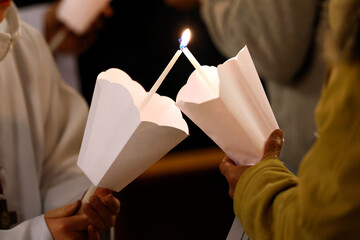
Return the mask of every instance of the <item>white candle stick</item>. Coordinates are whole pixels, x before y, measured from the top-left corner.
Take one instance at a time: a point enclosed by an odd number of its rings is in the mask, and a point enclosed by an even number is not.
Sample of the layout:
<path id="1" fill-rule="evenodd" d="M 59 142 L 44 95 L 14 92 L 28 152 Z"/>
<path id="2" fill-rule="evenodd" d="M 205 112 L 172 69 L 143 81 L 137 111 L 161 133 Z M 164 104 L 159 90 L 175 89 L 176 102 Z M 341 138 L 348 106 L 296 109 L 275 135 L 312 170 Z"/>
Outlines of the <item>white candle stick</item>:
<path id="1" fill-rule="evenodd" d="M 147 105 L 152 97 L 158 89 L 169 72 L 176 62 L 177 60 L 180 56 L 183 51 L 184 53 L 190 62 L 195 68 L 200 75 L 203 80 L 206 81 L 208 85 L 212 90 L 216 92 L 216 87 L 214 83 L 210 80 L 203 69 L 199 63 L 186 46 L 187 46 L 188 43 L 190 39 L 190 30 L 188 29 L 184 31 L 180 40 L 180 50 L 177 51 L 164 70 L 155 83 L 142 102 L 139 108 L 141 112 Z"/>
<path id="2" fill-rule="evenodd" d="M 61 29 L 53 36 L 49 43 L 50 50 L 53 52 L 55 52 L 60 45 L 64 40 L 66 37 L 67 33 L 65 29 Z"/>
<path id="3" fill-rule="evenodd" d="M 178 50 L 168 64 L 151 89 L 147 94 L 142 103 L 140 106 L 140 111 L 144 109 L 150 100 L 151 98 L 158 89 L 169 72 L 176 62 L 177 60 L 180 56 L 182 52 L 181 50 Z"/>
<path id="4" fill-rule="evenodd" d="M 185 47 L 181 49 L 185 55 L 193 66 L 194 66 L 196 70 L 200 75 L 203 79 L 204 80 L 208 83 L 209 87 L 216 92 L 216 87 L 214 83 L 208 77 L 205 72 L 202 68 L 200 64 L 189 50 L 187 47 Z"/>
<path id="5" fill-rule="evenodd" d="M 89 188 L 85 194 L 82 199 L 82 204 L 84 204 L 88 202 L 89 202 L 89 198 L 93 195 L 96 189 L 96 187 L 92 184 Z"/>

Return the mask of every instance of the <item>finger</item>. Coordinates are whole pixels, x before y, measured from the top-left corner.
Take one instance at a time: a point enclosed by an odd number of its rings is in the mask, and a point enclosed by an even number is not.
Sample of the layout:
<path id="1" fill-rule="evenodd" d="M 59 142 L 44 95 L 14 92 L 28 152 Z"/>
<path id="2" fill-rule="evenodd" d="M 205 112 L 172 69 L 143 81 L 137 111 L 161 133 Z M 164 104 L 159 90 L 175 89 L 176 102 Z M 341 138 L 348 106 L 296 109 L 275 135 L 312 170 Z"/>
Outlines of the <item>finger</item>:
<path id="1" fill-rule="evenodd" d="M 112 190 L 105 188 L 97 187 L 95 192 L 94 195 L 100 196 L 104 196 L 110 194 L 114 193 L 113 192 Z"/>
<path id="2" fill-rule="evenodd" d="M 81 215 L 77 215 L 69 217 L 57 218 L 45 218 L 46 223 L 50 230 L 53 235 L 60 236 L 60 235 L 65 236 L 75 236 L 76 234 L 76 238 L 66 238 L 64 237 L 59 239 L 86 239 L 82 236 L 87 229 L 89 224 L 87 218 L 84 214 Z"/>
<path id="3" fill-rule="evenodd" d="M 239 165 L 231 168 L 229 170 L 226 174 L 225 176 L 229 185 L 229 194 L 232 199 L 233 197 L 235 189 L 235 188 L 240 178 L 248 168 L 252 167 L 250 166 L 243 166 Z"/>
<path id="4" fill-rule="evenodd" d="M 68 225 L 69 225 L 72 231 L 83 231 L 87 229 L 89 224 L 89 221 L 86 215 L 84 214 L 78 214 L 80 215 L 75 215 L 67 218 L 66 220 Z"/>
<path id="5" fill-rule="evenodd" d="M 86 215 L 88 219 L 89 223 L 97 227 L 95 228 L 102 232 L 103 231 L 106 229 L 105 223 L 104 222 L 100 216 L 95 209 L 94 210 L 90 203 L 85 203 L 83 207 L 83 210 Z"/>
<path id="6" fill-rule="evenodd" d="M 281 130 L 279 129 L 275 129 L 271 134 L 265 144 L 263 159 L 278 158 L 280 157 L 280 154 L 283 142 L 283 134 Z"/>
<path id="7" fill-rule="evenodd" d="M 92 224 L 101 232 L 105 230 L 110 228 L 112 225 L 112 215 L 110 211 L 104 206 L 100 199 L 96 196 L 92 196 L 90 199 L 88 204 L 84 205 L 84 213 L 87 215 L 90 222 Z"/>
<path id="8" fill-rule="evenodd" d="M 100 235 L 98 231 L 97 231 L 93 225 L 89 225 L 88 228 L 88 233 L 89 237 L 88 240 L 98 240 L 100 239 Z"/>
<path id="9" fill-rule="evenodd" d="M 92 196 L 90 199 L 89 203 L 90 203 L 92 207 L 97 213 L 98 214 L 105 225 L 105 228 L 108 229 L 113 226 L 113 215 L 111 212 L 104 204 L 98 196 Z"/>
<path id="10" fill-rule="evenodd" d="M 110 211 L 113 215 L 117 215 L 120 211 L 120 201 L 111 194 L 108 194 L 108 195 L 104 197 L 104 203 L 105 205 Z"/>
<path id="11" fill-rule="evenodd" d="M 227 156 L 225 156 L 220 163 L 219 168 L 219 169 L 222 174 L 222 175 L 226 176 L 227 173 L 231 167 L 235 167 L 236 166 L 234 162 Z"/>
<path id="12" fill-rule="evenodd" d="M 79 209 L 81 205 L 81 201 L 79 200 L 78 200 L 71 204 L 69 204 L 64 206 L 50 211 L 45 214 L 45 217 L 48 218 L 58 218 L 71 216 L 75 214 Z"/>

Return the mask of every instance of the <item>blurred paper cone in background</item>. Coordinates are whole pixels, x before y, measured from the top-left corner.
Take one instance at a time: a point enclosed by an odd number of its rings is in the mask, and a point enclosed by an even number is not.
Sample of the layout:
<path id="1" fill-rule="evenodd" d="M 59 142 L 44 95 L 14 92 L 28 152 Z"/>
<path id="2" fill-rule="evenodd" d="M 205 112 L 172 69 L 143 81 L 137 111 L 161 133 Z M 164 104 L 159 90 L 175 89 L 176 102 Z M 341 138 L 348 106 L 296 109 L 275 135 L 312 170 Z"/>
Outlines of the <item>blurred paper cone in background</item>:
<path id="1" fill-rule="evenodd" d="M 108 5 L 111 0 L 61 0 L 57 13 L 58 19 L 74 32 L 79 35 L 83 34 Z"/>

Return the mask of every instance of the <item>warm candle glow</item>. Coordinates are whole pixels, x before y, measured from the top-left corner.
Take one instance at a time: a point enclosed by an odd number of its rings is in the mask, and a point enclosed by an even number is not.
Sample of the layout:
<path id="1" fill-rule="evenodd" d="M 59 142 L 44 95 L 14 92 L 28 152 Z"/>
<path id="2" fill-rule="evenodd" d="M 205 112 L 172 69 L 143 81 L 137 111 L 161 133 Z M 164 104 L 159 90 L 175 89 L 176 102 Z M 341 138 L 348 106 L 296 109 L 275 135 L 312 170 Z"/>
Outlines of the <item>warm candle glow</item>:
<path id="1" fill-rule="evenodd" d="M 190 40 L 191 34 L 189 29 L 186 29 L 183 33 L 181 38 L 179 39 L 180 45 L 180 49 L 185 55 L 196 70 L 200 75 L 203 80 L 207 82 L 208 86 L 211 88 L 216 92 L 216 87 L 213 82 L 209 79 L 205 72 L 202 68 L 200 64 L 189 50 L 187 47 L 188 44 Z"/>
<path id="2" fill-rule="evenodd" d="M 187 45 L 190 39 L 190 30 L 186 29 L 183 33 L 181 38 L 179 39 L 180 43 L 180 50 L 177 50 L 177 51 L 166 67 L 153 86 L 150 90 L 146 95 L 139 108 L 141 112 L 144 108 L 145 108 L 152 97 L 160 86 L 167 75 L 175 63 L 182 53 L 182 51 Z"/>
<path id="3" fill-rule="evenodd" d="M 183 33 L 181 38 L 179 39 L 180 45 L 180 49 L 182 49 L 186 47 L 187 47 L 188 44 L 190 40 L 191 34 L 190 30 L 188 29 L 186 29 Z"/>

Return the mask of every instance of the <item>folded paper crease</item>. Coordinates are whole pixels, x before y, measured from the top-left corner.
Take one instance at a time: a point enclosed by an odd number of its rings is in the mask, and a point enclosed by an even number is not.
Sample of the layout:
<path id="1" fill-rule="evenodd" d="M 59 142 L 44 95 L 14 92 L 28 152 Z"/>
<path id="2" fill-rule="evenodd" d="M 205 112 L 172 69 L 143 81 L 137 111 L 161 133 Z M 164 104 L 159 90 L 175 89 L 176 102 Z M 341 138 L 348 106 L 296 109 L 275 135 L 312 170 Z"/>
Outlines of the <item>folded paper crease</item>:
<path id="1" fill-rule="evenodd" d="M 176 99 L 176 104 L 182 111 L 186 115 L 214 141 L 225 153 L 239 164 L 246 165 L 250 165 L 254 164 L 261 159 L 263 152 L 265 142 L 272 131 L 278 128 L 277 123 L 247 47 L 244 47 L 237 56 L 228 60 L 216 68 L 204 66 L 202 67 L 209 78 L 217 83 L 218 88 L 216 93 L 208 91 L 208 88 L 202 88 L 206 84 L 195 71 L 191 74 L 186 84 L 179 92 Z"/>
<path id="2" fill-rule="evenodd" d="M 179 110 L 172 99 L 155 94 L 145 109 L 140 112 L 138 108 L 145 97 L 146 93 L 142 86 L 124 72 L 118 69 L 111 69 L 99 74 L 96 84 L 91 105 L 78 161 L 78 165 L 92 182 L 96 186 L 105 187 L 118 192 L 188 136 L 188 127 Z"/>

